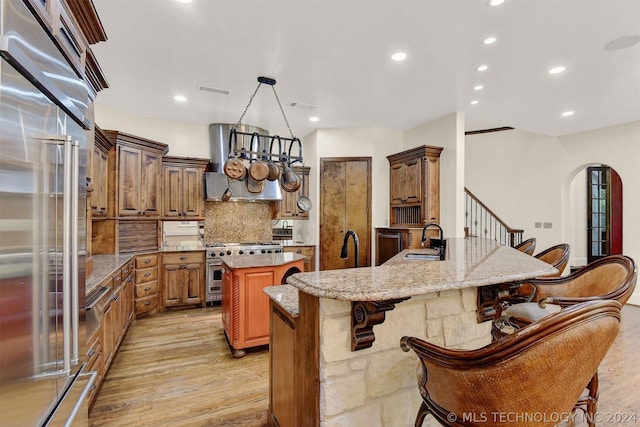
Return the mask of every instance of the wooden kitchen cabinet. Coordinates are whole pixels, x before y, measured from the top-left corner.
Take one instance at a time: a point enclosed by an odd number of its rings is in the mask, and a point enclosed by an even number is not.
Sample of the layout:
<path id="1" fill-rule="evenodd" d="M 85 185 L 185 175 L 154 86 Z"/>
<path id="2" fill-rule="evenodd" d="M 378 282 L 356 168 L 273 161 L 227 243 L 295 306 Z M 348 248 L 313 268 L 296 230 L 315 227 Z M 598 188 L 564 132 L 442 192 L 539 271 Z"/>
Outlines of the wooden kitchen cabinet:
<path id="1" fill-rule="evenodd" d="M 425 145 L 387 156 L 390 166 L 390 225 L 404 227 L 421 227 L 428 223 L 439 222 L 439 213 L 440 207 L 439 190 L 440 184 L 439 159 L 442 148 Z"/>
<path id="2" fill-rule="evenodd" d="M 304 272 L 310 272 L 315 271 L 315 246 L 311 245 L 305 246 L 284 246 L 284 252 L 296 253 L 304 256 L 306 258 L 303 260 L 304 266 Z"/>
<path id="3" fill-rule="evenodd" d="M 282 190 L 282 199 L 278 205 L 278 207 L 275 218 L 279 219 L 300 219 L 307 220 L 309 217 L 309 211 L 305 212 L 298 208 L 297 203 L 298 198 L 302 195 L 309 197 L 309 177 L 310 167 L 294 166 L 293 169 L 301 179 L 304 173 L 304 185 L 301 184 L 300 188 L 294 192 L 289 192 Z"/>
<path id="4" fill-rule="evenodd" d="M 231 348 L 233 357 L 239 358 L 244 356 L 247 348 L 269 344 L 269 298 L 262 290 L 268 286 L 280 285 L 288 274 L 295 272 L 301 272 L 303 268 L 303 258 L 279 265 L 241 268 L 230 268 L 223 260 L 222 307 L 222 317 L 225 332 Z"/>
<path id="5" fill-rule="evenodd" d="M 169 217 L 173 217 L 195 219 L 204 217 L 204 203 L 203 176 L 204 170 L 208 163 L 209 159 L 170 157 L 165 156 L 162 161 L 163 165 L 164 203 L 164 216 Z"/>
<path id="6" fill-rule="evenodd" d="M 168 150 L 168 145 L 118 131 L 106 130 L 104 132 L 116 147 L 108 161 L 115 166 L 110 169 L 109 185 L 114 187 L 114 191 L 110 192 L 114 197 L 115 217 L 141 216 L 146 217 L 160 217 L 162 209 L 162 157 Z"/>
<path id="7" fill-rule="evenodd" d="M 158 254 L 149 254 L 135 257 L 134 286 L 134 309 L 136 317 L 149 314 L 156 313 L 158 308 Z"/>
<path id="8" fill-rule="evenodd" d="M 109 153 L 114 146 L 111 140 L 107 137 L 102 129 L 97 126 L 95 128 L 94 148 L 91 169 L 91 174 L 93 189 L 90 199 L 91 203 L 92 217 L 101 217 L 106 215 L 108 211 L 108 200 L 109 188 L 108 184 L 109 166 Z"/>
<path id="9" fill-rule="evenodd" d="M 111 364 L 119 346 L 130 325 L 133 318 L 133 261 L 129 261 L 128 263 L 112 275 L 112 282 L 114 290 L 111 295 L 111 302 L 105 309 L 102 322 L 102 339 L 104 371 L 105 375 Z"/>
<path id="10" fill-rule="evenodd" d="M 163 307 L 166 308 L 180 306 L 200 304 L 204 306 L 206 300 L 205 295 L 205 255 L 204 251 L 199 251 L 195 252 L 186 252 L 164 253 L 162 256 L 162 291 Z"/>
<path id="11" fill-rule="evenodd" d="M 375 228 L 376 242 L 376 261 L 375 265 L 379 266 L 400 252 L 405 249 L 413 249 L 421 247 L 422 228 Z M 431 235 L 433 230 L 429 229 L 427 235 Z"/>

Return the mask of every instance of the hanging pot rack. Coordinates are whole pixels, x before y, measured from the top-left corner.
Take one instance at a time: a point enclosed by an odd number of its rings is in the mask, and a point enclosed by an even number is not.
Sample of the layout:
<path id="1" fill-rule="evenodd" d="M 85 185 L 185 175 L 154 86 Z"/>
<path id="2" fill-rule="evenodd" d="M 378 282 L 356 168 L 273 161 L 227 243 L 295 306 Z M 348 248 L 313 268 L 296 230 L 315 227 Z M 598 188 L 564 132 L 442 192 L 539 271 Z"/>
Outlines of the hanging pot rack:
<path id="1" fill-rule="evenodd" d="M 269 77 L 259 76 L 257 87 L 251 96 L 248 103 L 238 121 L 230 130 L 229 141 L 229 158 L 234 157 L 246 160 L 261 159 L 269 161 L 276 161 L 290 166 L 296 163 L 304 164 L 302 149 L 302 145 L 300 140 L 294 136 L 275 89 L 276 80 Z M 290 138 L 277 135 L 263 135 L 256 132 L 250 133 L 238 131 L 243 119 L 252 103 L 255 96 L 263 84 L 271 86 L 283 117 L 290 134 Z M 277 153 L 272 152 L 273 146 L 276 141 L 279 148 Z M 293 146 L 297 146 L 298 156 L 292 155 Z"/>

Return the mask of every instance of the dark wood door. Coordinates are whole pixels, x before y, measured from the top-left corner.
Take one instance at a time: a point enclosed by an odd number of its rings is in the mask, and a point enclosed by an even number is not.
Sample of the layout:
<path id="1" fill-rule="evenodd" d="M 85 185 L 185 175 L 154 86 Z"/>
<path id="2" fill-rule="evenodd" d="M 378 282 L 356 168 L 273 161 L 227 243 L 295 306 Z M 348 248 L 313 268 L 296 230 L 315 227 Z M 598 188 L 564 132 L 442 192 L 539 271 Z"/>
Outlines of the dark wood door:
<path id="1" fill-rule="evenodd" d="M 349 229 L 355 231 L 359 239 L 359 267 L 371 266 L 370 247 L 371 249 L 371 158 L 321 158 L 320 168 L 320 270 L 327 270 L 355 267 L 355 246 L 351 238 L 348 244 L 348 257 L 344 259 L 339 258 L 345 234 Z"/>
<path id="2" fill-rule="evenodd" d="M 616 171 L 607 166 L 587 167 L 587 252 L 588 262 L 610 255 L 622 253 L 622 181 Z"/>

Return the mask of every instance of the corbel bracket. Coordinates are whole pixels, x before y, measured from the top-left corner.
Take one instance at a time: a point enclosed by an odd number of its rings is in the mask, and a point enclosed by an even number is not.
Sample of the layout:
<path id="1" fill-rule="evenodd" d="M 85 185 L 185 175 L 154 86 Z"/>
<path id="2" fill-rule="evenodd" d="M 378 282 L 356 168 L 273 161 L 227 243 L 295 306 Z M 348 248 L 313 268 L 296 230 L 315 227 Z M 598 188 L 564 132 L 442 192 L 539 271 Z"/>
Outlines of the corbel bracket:
<path id="1" fill-rule="evenodd" d="M 356 301 L 352 302 L 352 311 L 351 324 L 352 328 L 351 347 L 352 352 L 371 347 L 375 340 L 375 336 L 373 332 L 373 326 L 384 323 L 385 317 L 385 312 L 394 309 L 396 304 L 410 298 L 410 297 L 381 301 Z"/>

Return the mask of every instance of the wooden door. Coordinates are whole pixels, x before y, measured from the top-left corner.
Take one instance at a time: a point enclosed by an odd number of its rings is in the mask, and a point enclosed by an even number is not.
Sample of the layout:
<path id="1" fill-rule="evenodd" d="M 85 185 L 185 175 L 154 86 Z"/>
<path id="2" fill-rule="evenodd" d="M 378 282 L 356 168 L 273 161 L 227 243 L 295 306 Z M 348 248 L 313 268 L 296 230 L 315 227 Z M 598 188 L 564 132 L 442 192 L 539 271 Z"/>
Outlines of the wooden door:
<path id="1" fill-rule="evenodd" d="M 163 267 L 163 295 L 164 307 L 180 305 L 183 301 L 183 294 L 184 294 L 182 282 L 183 277 L 184 277 L 181 265 L 173 264 L 165 264 Z"/>
<path id="2" fill-rule="evenodd" d="M 622 253 L 622 181 L 616 171 L 607 166 L 587 167 L 587 259 L 588 263 L 605 256 Z"/>
<path id="3" fill-rule="evenodd" d="M 187 304 L 198 304 L 202 302 L 203 298 L 203 290 L 204 264 L 195 263 L 183 266 L 184 282 L 184 293 L 185 291 L 184 302 Z"/>
<path id="4" fill-rule="evenodd" d="M 353 239 L 349 238 L 347 259 L 341 259 L 340 254 L 346 231 L 351 230 L 355 231 L 359 238 L 360 248 L 360 267 L 370 266 L 371 228 L 371 158 L 321 158 L 320 183 L 320 270 L 327 270 L 355 267 L 355 247 Z"/>
<path id="5" fill-rule="evenodd" d="M 203 215 L 203 200 L 202 177 L 202 171 L 197 168 L 184 167 L 182 174 L 182 186 L 183 190 L 182 203 L 182 212 L 183 216 L 190 216 L 199 217 Z"/>
<path id="6" fill-rule="evenodd" d="M 118 216 L 138 215 L 140 211 L 141 173 L 140 169 L 141 165 L 141 150 L 125 146 L 118 147 L 119 154 L 118 169 Z"/>
<path id="7" fill-rule="evenodd" d="M 423 193 L 422 184 L 422 158 L 418 158 L 406 163 L 404 178 L 403 192 L 404 202 L 407 203 L 418 203 L 422 201 L 422 191 Z"/>
<path id="8" fill-rule="evenodd" d="M 164 167 L 164 203 L 165 207 L 164 211 L 164 215 L 169 217 L 172 216 L 181 216 L 182 210 L 182 199 L 183 195 L 182 178 L 182 168 L 173 166 Z"/>
<path id="9" fill-rule="evenodd" d="M 159 153 L 143 151 L 142 156 L 141 174 L 140 183 L 141 187 L 140 194 L 140 210 L 143 215 L 152 216 L 158 216 L 162 207 L 161 204 L 161 197 L 162 157 Z"/>

